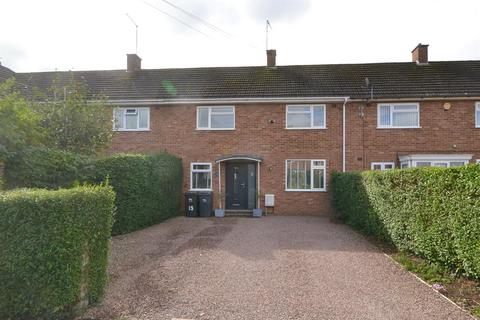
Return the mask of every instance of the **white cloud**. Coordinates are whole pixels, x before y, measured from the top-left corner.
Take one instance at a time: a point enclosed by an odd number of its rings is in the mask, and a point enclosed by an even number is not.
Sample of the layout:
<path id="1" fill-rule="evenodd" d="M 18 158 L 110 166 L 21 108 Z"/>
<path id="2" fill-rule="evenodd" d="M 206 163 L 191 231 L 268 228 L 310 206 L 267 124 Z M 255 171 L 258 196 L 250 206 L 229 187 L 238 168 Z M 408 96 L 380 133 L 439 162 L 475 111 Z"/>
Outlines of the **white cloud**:
<path id="1" fill-rule="evenodd" d="M 205 36 L 186 27 L 146 5 L 140 0 L 91 0 L 75 1 L 53 0 L 2 0 L 0 55 L 3 64 L 19 71 L 103 69 L 124 69 L 126 62 L 125 54 L 135 50 L 135 29 L 124 13 L 129 13 L 139 24 L 139 54 L 143 59 L 143 66 L 149 68 L 239 65 L 263 65 L 265 61 L 265 18 L 269 18 L 273 27 L 270 37 L 271 47 L 277 49 L 278 64 L 307 64 L 394 61 L 409 61 L 411 49 L 419 42 L 429 43 L 431 60 L 480 59 L 480 35 L 478 24 L 480 13 L 480 0 L 458 0 L 453 4 L 448 0 L 411 0 L 395 1 L 373 0 L 301 1 L 285 0 L 169 0 L 234 35 L 230 37 L 209 28 L 159 0 L 145 0 L 174 15 L 209 35 Z"/>

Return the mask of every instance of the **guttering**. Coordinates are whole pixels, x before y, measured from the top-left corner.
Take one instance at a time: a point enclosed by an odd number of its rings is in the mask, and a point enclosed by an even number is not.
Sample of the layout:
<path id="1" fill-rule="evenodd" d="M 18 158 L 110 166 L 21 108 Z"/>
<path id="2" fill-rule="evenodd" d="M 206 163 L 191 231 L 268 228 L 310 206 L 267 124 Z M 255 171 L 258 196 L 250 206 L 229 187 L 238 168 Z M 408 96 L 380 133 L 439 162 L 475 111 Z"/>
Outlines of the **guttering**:
<path id="1" fill-rule="evenodd" d="M 346 172 L 346 105 L 349 99 L 349 97 L 345 97 L 344 100 L 342 111 L 342 172 Z"/>
<path id="2" fill-rule="evenodd" d="M 448 97 L 422 97 L 400 98 L 383 98 L 369 99 L 369 102 L 399 102 L 406 101 L 404 102 L 421 101 L 445 101 L 445 100 L 449 101 L 478 100 L 480 100 L 480 96 L 476 96 L 454 97 L 450 97 L 446 96 Z M 353 102 L 365 102 L 365 99 L 351 99 L 348 101 Z"/>
<path id="3" fill-rule="evenodd" d="M 346 97 L 344 96 L 337 97 L 282 97 L 260 98 L 209 98 L 187 99 L 112 99 L 107 101 L 108 104 L 113 105 L 127 105 L 131 106 L 138 105 L 158 105 L 201 104 L 231 104 L 254 103 L 300 103 L 343 102 Z M 369 102 L 400 102 L 404 101 L 408 102 L 415 101 L 443 101 L 447 100 L 451 101 L 466 100 L 480 100 L 480 96 L 467 96 L 463 97 L 421 97 L 399 98 L 388 98 L 370 99 Z M 348 96 L 348 102 L 365 102 L 365 99 L 353 99 Z M 96 99 L 90 102 L 97 102 Z"/>
<path id="4" fill-rule="evenodd" d="M 270 98 L 209 98 L 187 99 L 112 99 L 107 101 L 108 104 L 115 105 L 167 105 L 190 104 L 201 105 L 210 104 L 230 104 L 253 103 L 297 103 L 340 102 L 344 101 L 345 97 L 272 97 Z"/>

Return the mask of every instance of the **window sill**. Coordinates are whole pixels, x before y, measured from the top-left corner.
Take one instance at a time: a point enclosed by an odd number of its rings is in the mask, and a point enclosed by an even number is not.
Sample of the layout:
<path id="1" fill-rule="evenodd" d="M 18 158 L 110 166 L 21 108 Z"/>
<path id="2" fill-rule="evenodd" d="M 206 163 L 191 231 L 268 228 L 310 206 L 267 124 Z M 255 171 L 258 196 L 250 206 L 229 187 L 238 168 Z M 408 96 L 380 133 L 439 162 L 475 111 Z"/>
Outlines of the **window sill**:
<path id="1" fill-rule="evenodd" d="M 211 192 L 214 190 L 212 189 L 189 189 L 189 191 L 194 192 Z"/>
<path id="2" fill-rule="evenodd" d="M 119 129 L 115 130 L 112 131 L 116 132 L 148 132 L 152 130 L 149 129 Z"/>
<path id="3" fill-rule="evenodd" d="M 325 189 L 315 189 L 313 190 L 309 189 L 311 190 L 305 189 L 285 189 L 286 192 L 327 192 L 327 190 Z"/>
<path id="4" fill-rule="evenodd" d="M 402 126 L 398 127 L 400 126 L 395 126 L 387 127 L 377 126 L 377 129 L 420 129 L 423 127 L 419 126 L 407 126 L 409 127 L 405 126 L 405 127 Z"/>
<path id="5" fill-rule="evenodd" d="M 285 129 L 290 130 L 324 130 L 328 128 L 324 127 L 285 127 Z"/>
<path id="6" fill-rule="evenodd" d="M 237 129 L 234 128 L 196 128 L 197 131 L 233 131 Z"/>

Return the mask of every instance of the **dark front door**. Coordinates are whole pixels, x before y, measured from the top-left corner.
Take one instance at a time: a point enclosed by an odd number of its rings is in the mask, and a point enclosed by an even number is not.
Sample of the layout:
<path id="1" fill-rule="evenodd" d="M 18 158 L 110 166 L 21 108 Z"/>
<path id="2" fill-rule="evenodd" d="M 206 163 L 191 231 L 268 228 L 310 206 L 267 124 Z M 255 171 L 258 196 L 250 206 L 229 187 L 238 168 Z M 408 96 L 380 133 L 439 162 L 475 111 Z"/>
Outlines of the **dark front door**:
<path id="1" fill-rule="evenodd" d="M 226 209 L 237 210 L 253 209 L 255 198 L 255 186 L 256 182 L 255 171 L 255 164 L 251 163 L 227 163 L 226 168 Z"/>

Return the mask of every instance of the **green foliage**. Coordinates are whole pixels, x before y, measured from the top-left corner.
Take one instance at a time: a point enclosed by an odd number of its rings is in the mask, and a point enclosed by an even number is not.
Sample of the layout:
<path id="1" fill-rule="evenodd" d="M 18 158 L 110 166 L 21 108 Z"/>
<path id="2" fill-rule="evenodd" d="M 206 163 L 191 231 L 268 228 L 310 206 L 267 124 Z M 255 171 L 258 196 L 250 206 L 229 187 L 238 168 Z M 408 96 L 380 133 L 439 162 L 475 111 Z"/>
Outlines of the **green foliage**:
<path id="1" fill-rule="evenodd" d="M 13 78 L 0 84 L 0 160 L 5 159 L 8 152 L 12 152 L 20 149 L 28 145 L 35 145 L 43 142 L 43 131 L 39 124 L 40 119 L 38 115 L 33 111 L 28 103 L 15 88 L 15 82 Z"/>
<path id="2" fill-rule="evenodd" d="M 431 284 L 436 283 L 448 284 L 453 282 L 454 278 L 446 268 L 437 263 L 430 263 L 422 259 L 416 257 L 404 252 L 400 252 L 391 256 L 396 261 L 401 264 L 409 271 L 416 274 L 421 278 Z"/>
<path id="3" fill-rule="evenodd" d="M 108 178 L 117 195 L 116 201 L 117 213 L 116 219 L 113 229 L 113 234 L 123 234 L 158 223 L 178 213 L 180 203 L 182 184 L 182 164 L 179 158 L 167 154 L 147 155 L 134 155 L 123 154 L 97 160 L 95 164 L 95 173 L 92 182 L 99 182 Z"/>
<path id="4" fill-rule="evenodd" d="M 22 187 L 55 189 L 61 187 L 70 187 L 75 180 L 85 181 L 89 171 L 92 167 L 92 159 L 88 157 L 79 155 L 69 152 L 42 147 L 30 147 L 16 153 L 8 158 L 5 164 L 5 176 L 8 188 Z"/>
<path id="5" fill-rule="evenodd" d="M 0 319 L 60 319 L 82 310 L 82 303 L 95 303 L 102 297 L 107 278 L 107 262 L 110 236 L 114 211 L 114 193 L 110 187 L 96 186 L 84 186 L 71 189 L 55 191 L 24 189 L 0 193 Z"/>
<path id="6" fill-rule="evenodd" d="M 116 219 L 113 229 L 113 234 L 123 234 L 155 224 L 178 213 L 180 202 L 182 182 L 182 165 L 180 159 L 167 154 L 147 155 L 118 155 L 97 159 L 68 152 L 44 148 L 28 148 L 10 157 L 6 163 L 5 172 L 7 187 L 29 187 L 54 189 L 60 187 L 68 187 L 73 185 L 75 181 L 83 182 L 100 183 L 108 179 L 116 194 L 116 204 L 117 210 Z"/>
<path id="7" fill-rule="evenodd" d="M 51 147 L 83 154 L 94 154 L 106 148 L 110 144 L 113 134 L 112 127 L 113 123 L 112 108 L 108 106 L 105 97 L 97 97 L 87 100 L 88 87 L 84 83 L 76 81 L 73 78 L 68 81 L 66 85 L 54 84 L 46 95 L 40 96 L 41 103 L 36 105 L 36 110 L 41 118 L 41 124 L 46 133 L 46 139 L 45 144 Z"/>
<path id="8" fill-rule="evenodd" d="M 480 306 L 478 306 L 472 310 L 473 315 L 477 316 L 475 317 L 480 317 Z"/>
<path id="9" fill-rule="evenodd" d="M 333 178 L 333 205 L 339 218 L 363 232 L 389 241 L 401 250 L 411 252 L 432 262 L 440 264 L 471 277 L 480 278 L 480 165 L 445 169 L 439 168 L 417 168 L 405 170 L 394 170 L 382 172 L 344 173 L 334 173 Z"/>

